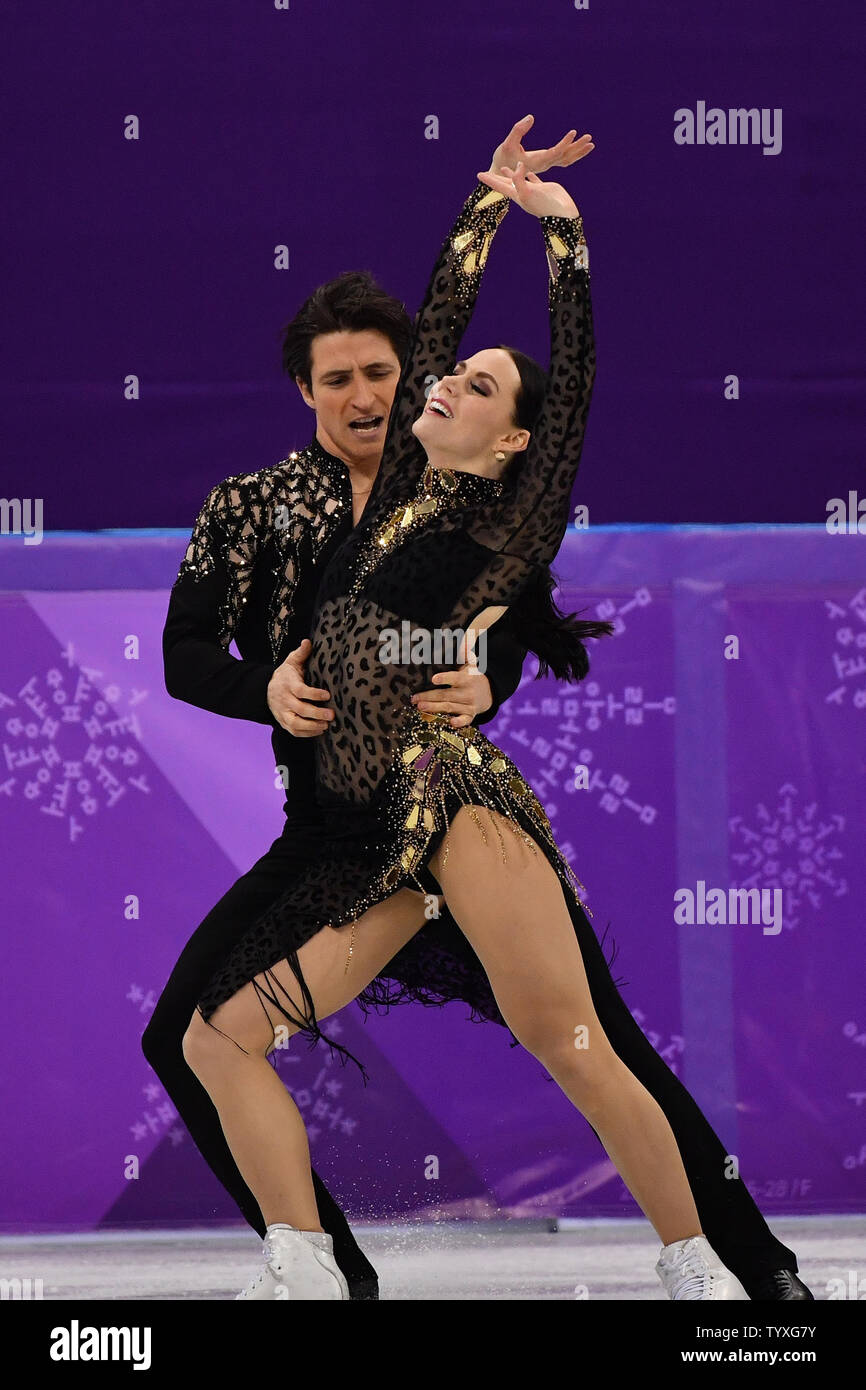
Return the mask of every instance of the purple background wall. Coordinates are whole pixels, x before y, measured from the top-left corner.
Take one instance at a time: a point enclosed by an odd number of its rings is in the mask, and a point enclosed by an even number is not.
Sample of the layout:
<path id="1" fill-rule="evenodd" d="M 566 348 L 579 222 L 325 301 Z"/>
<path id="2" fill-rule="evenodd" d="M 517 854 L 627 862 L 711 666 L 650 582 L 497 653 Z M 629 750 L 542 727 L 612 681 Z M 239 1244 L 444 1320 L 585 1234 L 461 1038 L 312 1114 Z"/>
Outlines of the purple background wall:
<path id="1" fill-rule="evenodd" d="M 500 0 L 451 12 L 408 0 L 291 0 L 291 7 L 209 0 L 24 4 L 17 0 L 0 17 L 6 74 L 0 99 L 6 309 L 2 369 L 6 495 L 43 497 L 46 529 L 189 524 L 209 485 L 231 473 L 274 463 L 312 432 L 310 413 L 279 367 L 278 330 L 317 283 L 347 268 L 369 268 L 413 310 L 449 221 L 512 122 L 531 110 L 539 145 L 553 142 L 571 126 L 592 132 L 597 149 L 564 176 L 585 219 L 592 263 L 599 366 L 579 489 L 593 522 L 818 521 L 828 499 L 862 483 L 863 364 L 866 305 L 860 262 L 864 203 L 863 11 L 857 0 L 726 0 L 722 2 L 615 0 L 579 11 L 570 0 Z M 471 350 L 502 338 L 546 356 L 545 267 L 537 228 L 516 209 L 496 242 L 471 335 Z M 781 111 L 781 147 L 675 143 L 675 111 L 699 106 Z M 740 400 L 723 398 L 728 373 L 740 376 Z M 128 373 L 140 377 L 140 400 L 123 398 Z M 274 247 L 289 247 L 289 269 L 274 269 Z M 140 139 L 123 138 L 128 115 L 140 121 Z M 424 138 L 429 115 L 439 117 L 439 139 Z"/>
<path id="2" fill-rule="evenodd" d="M 0 818 L 4 848 L 0 909 L 12 947 L 4 978 L 6 1147 L 0 1221 L 5 1227 L 234 1217 L 139 1052 L 139 1035 L 181 945 L 215 901 L 279 833 L 279 808 L 266 734 L 169 701 L 162 688 L 160 636 L 167 594 L 197 508 L 211 484 L 232 472 L 272 464 L 311 435 L 313 419 L 279 369 L 279 329 L 314 285 L 346 268 L 369 268 L 413 310 L 444 231 L 497 140 L 528 110 L 543 144 L 573 125 L 592 132 L 598 149 L 564 178 L 586 217 L 600 366 L 577 492 L 592 526 L 570 538 L 559 568 L 572 606 L 611 604 L 623 623 L 578 691 L 525 685 L 494 726 L 549 807 L 602 928 L 610 920 L 628 1004 L 716 1124 L 766 1210 L 862 1210 L 866 1191 L 866 1017 L 862 933 L 866 680 L 866 541 L 825 532 L 826 500 L 861 487 L 864 358 L 862 8 L 745 0 L 716 5 L 504 1 L 451 13 L 396 0 L 334 5 L 58 4 L 4 6 L 0 37 L 8 66 L 0 101 L 6 327 L 0 347 L 4 497 L 43 498 L 43 544 L 0 536 Z M 371 1088 L 304 1050 L 279 1060 L 310 1126 L 315 1162 L 353 1213 L 635 1212 L 592 1134 L 533 1060 L 455 1006 L 341 1023 L 377 1080 Z M 544 272 L 537 230 L 515 209 L 496 243 L 467 349 L 503 338 L 545 356 Z M 784 928 L 676 926 L 671 893 L 697 883 L 784 885 Z M 781 111 L 781 147 L 676 144 L 673 113 L 699 104 Z M 61 536 L 62 530 L 180 527 L 169 535 Z M 621 522 L 725 523 L 717 529 L 618 529 Z M 569 791 L 576 761 L 594 772 L 588 792 Z M 740 662 L 719 657 L 726 632 L 741 638 Z M 123 660 L 123 636 L 140 635 L 140 664 Z M 142 919 L 124 920 L 124 894 L 141 895 Z M 429 1153 L 441 1159 L 435 1194 L 422 1174 Z M 123 1180 L 127 1153 L 144 1162 L 140 1181 Z M 123 398 L 127 375 L 140 378 L 140 400 Z M 290 269 L 273 268 L 278 244 L 289 246 Z M 123 138 L 128 115 L 140 118 L 140 139 Z M 739 377 L 739 399 L 724 399 L 727 375 Z M 439 117 L 439 139 L 424 139 L 428 116 Z"/>

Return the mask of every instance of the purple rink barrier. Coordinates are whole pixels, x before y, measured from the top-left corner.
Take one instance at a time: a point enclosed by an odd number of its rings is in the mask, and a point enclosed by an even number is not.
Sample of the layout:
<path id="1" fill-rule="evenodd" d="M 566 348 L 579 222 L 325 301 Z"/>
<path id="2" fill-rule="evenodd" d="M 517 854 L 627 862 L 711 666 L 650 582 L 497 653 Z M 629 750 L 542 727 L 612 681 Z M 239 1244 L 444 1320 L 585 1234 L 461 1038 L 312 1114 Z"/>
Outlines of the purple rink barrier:
<path id="1" fill-rule="evenodd" d="M 531 658 L 521 687 L 488 730 L 533 783 L 585 888 L 596 930 L 618 946 L 613 972 L 642 1027 L 712 1120 L 765 1213 L 862 1211 L 866 1205 L 866 986 L 861 907 L 866 894 L 866 538 L 809 527 L 758 525 L 737 527 L 596 527 L 568 535 L 557 565 L 563 606 L 617 621 L 616 636 L 591 645 L 592 672 L 579 687 L 534 681 Z M 0 543 L 2 912 L 7 948 L 2 990 L 7 1063 L 3 1070 L 4 1156 L 0 1222 L 5 1230 L 237 1219 L 238 1211 L 208 1170 L 140 1051 L 140 1036 L 181 947 L 216 901 L 280 833 L 281 801 L 266 727 L 226 720 L 171 699 L 163 689 L 161 635 L 168 595 L 188 532 L 46 533 L 40 546 L 5 536 Z M 470 1023 L 466 1005 L 436 1009 L 407 1004 L 368 1019 L 352 1004 L 328 1028 L 365 1061 L 372 1084 L 303 1043 L 273 1055 L 308 1125 L 314 1164 L 352 1217 L 635 1214 L 637 1210 L 590 1129 L 538 1064 L 493 1023 Z M 712 890 L 763 889 L 764 920 L 713 921 Z M 698 921 L 675 920 L 675 894 L 693 893 Z M 724 658 L 732 634 L 739 640 L 739 659 Z M 129 920 L 124 906 L 134 894 L 140 915 Z"/>

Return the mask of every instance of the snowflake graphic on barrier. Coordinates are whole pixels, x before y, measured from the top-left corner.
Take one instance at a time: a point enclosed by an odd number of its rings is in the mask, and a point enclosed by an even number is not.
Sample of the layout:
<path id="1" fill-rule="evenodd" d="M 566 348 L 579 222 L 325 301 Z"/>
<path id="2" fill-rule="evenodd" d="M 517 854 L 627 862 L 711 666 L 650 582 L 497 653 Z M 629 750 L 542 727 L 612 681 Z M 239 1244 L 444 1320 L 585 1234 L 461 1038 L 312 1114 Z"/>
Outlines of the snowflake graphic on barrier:
<path id="1" fill-rule="evenodd" d="M 187 1131 L 179 1129 L 175 1123 L 178 1117 L 177 1113 L 161 1087 L 149 1082 L 143 1089 L 148 1105 L 140 1117 L 129 1127 L 135 1140 L 140 1141 L 151 1135 L 161 1137 L 168 1129 L 173 1147 L 181 1141 Z"/>
<path id="2" fill-rule="evenodd" d="M 360 1122 L 355 1116 L 348 1114 L 343 1104 L 336 1104 L 346 1083 L 334 1075 L 335 1059 L 329 1051 L 309 1062 L 286 1049 L 277 1047 L 270 1055 L 278 1071 L 285 1067 L 299 1066 L 310 1073 L 314 1070 L 318 1073 L 305 1084 L 286 1084 L 302 1116 L 309 1141 L 313 1143 L 324 1133 L 337 1131 L 350 1136 L 354 1134 Z M 336 1039 L 344 1032 L 339 1019 L 331 1018 L 328 1023 L 328 1035 Z"/>
<path id="3" fill-rule="evenodd" d="M 639 1007 L 630 1010 L 631 1015 L 639 1025 L 653 1047 L 667 1064 L 670 1070 L 678 1075 L 678 1061 L 685 1049 L 685 1041 L 683 1035 L 671 1034 L 665 1039 L 662 1034 L 646 1026 L 647 1022 L 647 1017 Z"/>
<path id="4" fill-rule="evenodd" d="M 118 712 L 123 692 L 114 684 L 101 691 L 97 684 L 103 672 L 76 664 L 71 642 L 59 651 L 64 668 L 52 667 L 40 677 L 33 673 L 14 697 L 0 689 L 0 717 L 3 721 L 2 750 L 7 776 L 0 784 L 0 792 L 11 801 L 18 795 L 44 814 L 68 825 L 69 842 L 75 842 L 100 809 L 113 807 L 131 790 L 147 795 L 150 791 L 146 774 L 141 770 L 140 729 L 135 709 L 149 692 L 134 688 L 126 698 L 126 711 Z"/>
<path id="5" fill-rule="evenodd" d="M 172 1147 L 177 1147 L 187 1135 L 186 1129 L 180 1124 L 178 1115 L 164 1089 L 158 1081 L 151 1079 L 142 1088 L 147 1107 L 129 1127 L 134 1139 L 139 1142 L 152 1135 L 162 1137 L 164 1133 L 168 1133 Z M 137 1006 L 140 1015 L 148 1019 L 158 1001 L 153 990 L 145 991 L 143 987 L 134 983 L 129 986 L 126 999 Z"/>
<path id="6" fill-rule="evenodd" d="M 743 848 L 730 851 L 733 862 L 742 868 L 744 874 L 730 885 L 734 888 L 781 888 L 783 892 L 783 923 L 790 931 L 799 925 L 803 908 L 819 909 L 827 897 L 840 897 L 848 894 L 848 882 L 838 871 L 844 855 L 836 842 L 845 828 L 845 817 L 839 814 L 819 816 L 817 801 L 798 808 L 798 790 L 788 782 L 779 789 L 777 807 L 771 812 L 763 802 L 756 806 L 754 828 L 747 825 L 741 815 L 729 819 L 729 831 Z"/>
<path id="7" fill-rule="evenodd" d="M 604 688 L 598 680 L 587 679 L 563 693 L 563 686 L 552 678 L 535 682 L 538 663 L 535 659 L 517 691 L 498 713 L 494 738 L 521 766 L 544 805 L 564 855 L 572 860 L 575 846 L 560 838 L 556 818 L 561 808 L 557 798 L 576 794 L 576 769 L 586 767 L 589 781 L 585 790 L 597 793 L 599 808 L 614 816 L 623 808 L 648 826 L 655 822 L 658 807 L 632 790 L 630 779 L 618 770 L 606 770 L 596 763 L 589 737 L 616 721 L 636 727 L 676 714 L 675 696 L 650 697 L 643 686 L 625 686 L 618 692 Z M 652 603 L 652 593 L 643 586 L 618 606 L 610 599 L 601 600 L 593 609 L 593 618 L 614 623 L 614 637 L 626 630 L 625 616 Z"/>
<path id="8" fill-rule="evenodd" d="M 824 600 L 825 613 L 829 620 L 836 624 L 834 635 L 834 648 L 831 655 L 836 677 L 842 684 L 837 685 L 825 698 L 825 703 L 831 703 L 841 706 L 849 702 L 857 709 L 866 711 L 866 588 L 861 588 L 845 607 L 831 600 Z M 857 680 L 862 680 L 863 684 L 857 685 Z"/>

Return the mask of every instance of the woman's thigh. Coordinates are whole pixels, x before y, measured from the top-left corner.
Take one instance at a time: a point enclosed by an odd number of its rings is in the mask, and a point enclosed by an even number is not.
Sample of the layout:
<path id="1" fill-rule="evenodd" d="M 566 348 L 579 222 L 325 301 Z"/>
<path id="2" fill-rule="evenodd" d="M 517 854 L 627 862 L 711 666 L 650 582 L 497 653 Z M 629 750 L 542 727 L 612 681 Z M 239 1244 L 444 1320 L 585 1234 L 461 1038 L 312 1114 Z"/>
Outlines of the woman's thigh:
<path id="1" fill-rule="evenodd" d="M 402 889 L 368 910 L 353 923 L 336 928 L 325 926 L 297 951 L 298 960 L 315 1008 L 316 1018 L 321 1022 L 353 1001 L 424 924 L 428 899 L 416 890 Z M 193 1014 L 185 1045 L 217 1029 L 248 1052 L 268 1053 L 275 1044 L 275 1028 L 280 1027 L 285 1038 L 299 1031 L 280 1011 L 263 999 L 251 980 L 214 1011 L 207 1025 L 197 1012 Z M 288 996 L 294 1009 L 303 1017 L 306 1011 L 298 981 L 287 960 L 283 959 L 254 978 L 261 988 L 272 990 L 274 978 L 280 986 L 280 997 Z"/>
<path id="2" fill-rule="evenodd" d="M 527 1049 L 543 1060 L 583 1051 L 588 1061 L 611 1060 L 614 1054 L 594 1008 L 581 951 L 557 874 L 537 843 L 530 842 L 499 814 L 481 806 L 463 806 L 453 818 L 448 838 L 432 857 L 430 866 L 443 889 L 447 905 L 484 967 L 498 1005 L 510 1029 Z"/>

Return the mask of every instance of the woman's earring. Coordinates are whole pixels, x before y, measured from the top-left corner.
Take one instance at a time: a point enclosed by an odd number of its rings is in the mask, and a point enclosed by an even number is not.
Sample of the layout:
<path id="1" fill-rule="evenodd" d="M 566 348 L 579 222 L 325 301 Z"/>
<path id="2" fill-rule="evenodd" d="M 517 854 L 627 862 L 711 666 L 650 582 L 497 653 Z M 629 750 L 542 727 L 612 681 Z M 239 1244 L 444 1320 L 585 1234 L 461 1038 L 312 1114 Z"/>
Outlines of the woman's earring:
<path id="1" fill-rule="evenodd" d="M 503 451 L 495 451 L 495 457 L 496 461 L 501 463 L 505 461 L 506 455 Z"/>

